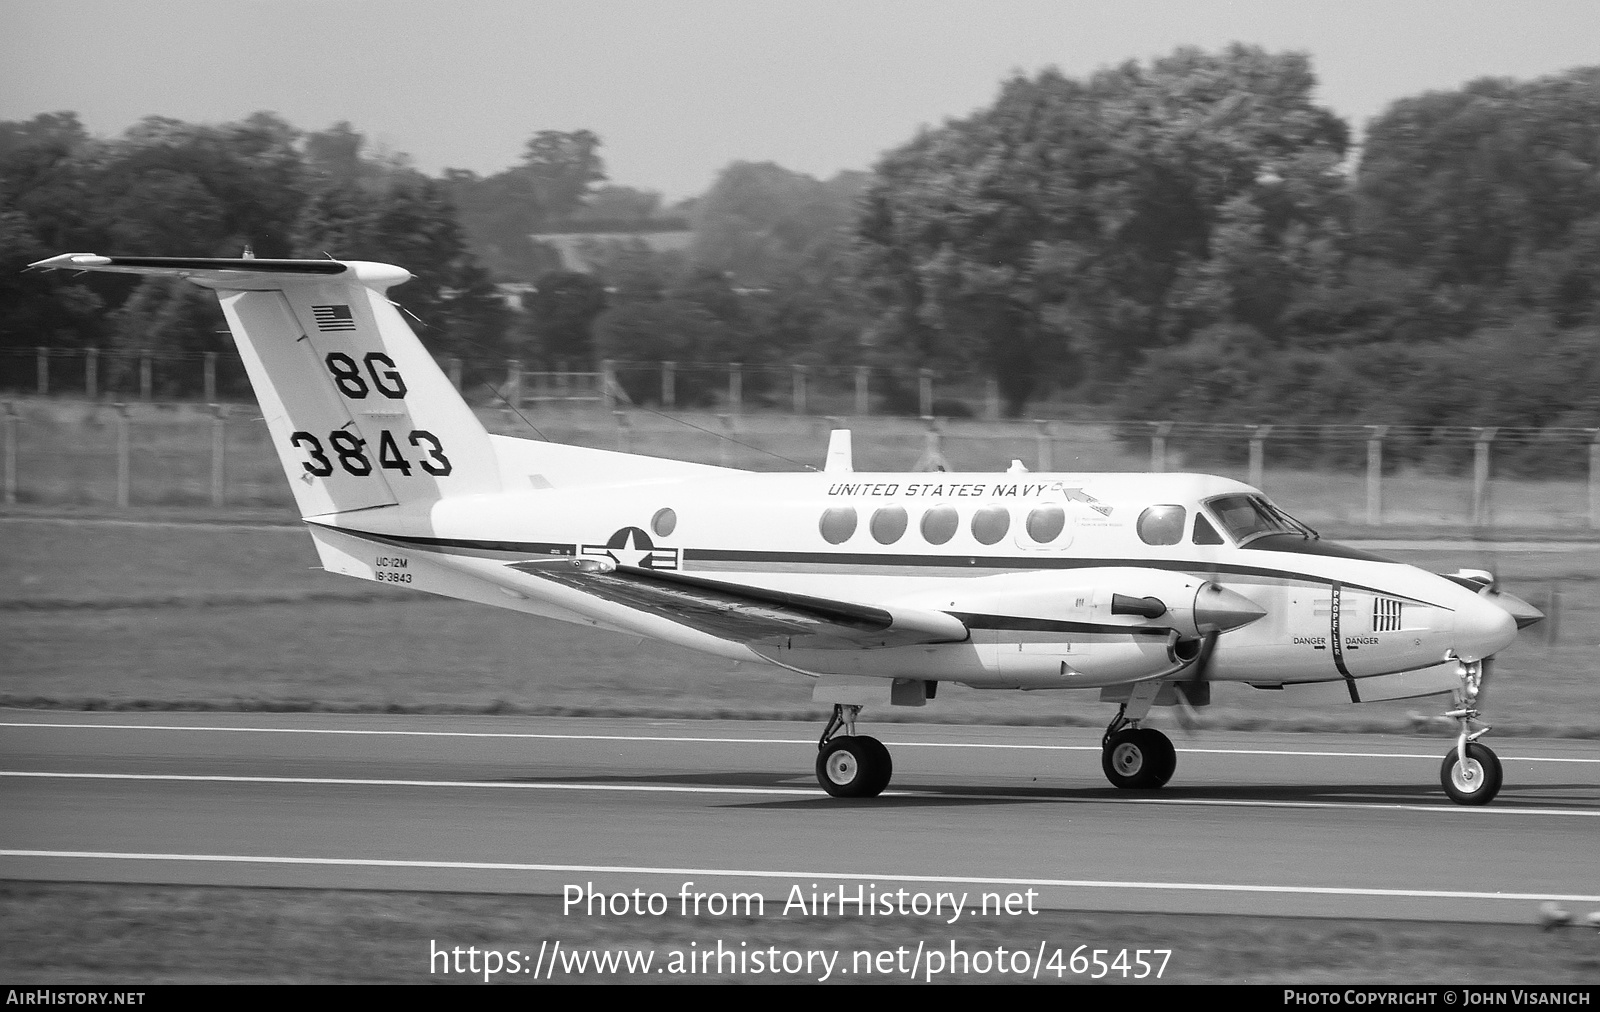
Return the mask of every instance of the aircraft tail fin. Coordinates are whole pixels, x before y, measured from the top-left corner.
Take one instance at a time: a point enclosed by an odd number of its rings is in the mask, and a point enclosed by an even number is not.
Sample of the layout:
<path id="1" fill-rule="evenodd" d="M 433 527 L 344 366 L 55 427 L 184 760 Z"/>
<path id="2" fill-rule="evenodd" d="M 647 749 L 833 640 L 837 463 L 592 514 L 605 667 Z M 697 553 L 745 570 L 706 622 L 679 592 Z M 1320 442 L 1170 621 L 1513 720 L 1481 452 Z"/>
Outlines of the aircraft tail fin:
<path id="1" fill-rule="evenodd" d="M 408 271 L 390 265 L 357 261 L 106 257 L 89 254 L 66 254 L 30 265 L 37 268 L 179 276 L 216 291 L 302 516 L 311 517 L 397 504 L 423 503 L 449 497 L 500 491 L 501 479 L 494 449 L 484 428 L 387 297 L 387 289 L 412 277 Z"/>

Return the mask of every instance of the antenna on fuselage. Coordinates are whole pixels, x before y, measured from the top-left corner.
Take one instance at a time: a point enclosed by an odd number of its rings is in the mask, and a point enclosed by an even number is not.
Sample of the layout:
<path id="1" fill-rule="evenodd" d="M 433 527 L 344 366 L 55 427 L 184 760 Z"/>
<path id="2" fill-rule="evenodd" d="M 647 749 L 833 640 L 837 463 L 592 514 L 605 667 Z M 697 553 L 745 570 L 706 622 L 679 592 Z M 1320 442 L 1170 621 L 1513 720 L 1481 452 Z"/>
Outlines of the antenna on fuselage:
<path id="1" fill-rule="evenodd" d="M 825 464 L 823 472 L 853 472 L 852 433 L 847 429 L 836 429 L 831 431 Z"/>

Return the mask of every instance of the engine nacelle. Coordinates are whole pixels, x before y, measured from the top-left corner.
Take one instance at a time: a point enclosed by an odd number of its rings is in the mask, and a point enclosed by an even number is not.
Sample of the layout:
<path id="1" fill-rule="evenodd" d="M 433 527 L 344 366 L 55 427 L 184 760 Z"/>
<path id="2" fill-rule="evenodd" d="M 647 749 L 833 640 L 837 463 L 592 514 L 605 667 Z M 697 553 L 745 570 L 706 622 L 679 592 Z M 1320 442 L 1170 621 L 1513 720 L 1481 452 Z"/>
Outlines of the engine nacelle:
<path id="1" fill-rule="evenodd" d="M 1185 574 L 1149 568 L 1103 567 L 1065 571 L 1016 573 L 974 578 L 951 590 L 921 592 L 881 603 L 884 608 L 947 614 L 965 624 L 969 634 L 964 642 L 933 643 L 862 651 L 819 650 L 785 645 L 760 650 L 773 661 L 807 672 L 956 681 L 977 688 L 1087 688 L 1160 678 L 1175 673 L 1197 656 L 1203 637 L 1241 626 L 1263 616 L 1266 611 L 1241 594 Z"/>
<path id="2" fill-rule="evenodd" d="M 1150 568 L 1109 567 L 1078 570 L 1006 574 L 972 579 L 967 586 L 941 593 L 924 593 L 901 599 L 902 604 L 948 612 L 971 628 L 1067 633 L 1115 632 L 1137 629 L 1168 629 L 1184 639 L 1194 639 L 1245 625 L 1265 615 L 1265 610 L 1240 593 L 1188 574 Z"/>

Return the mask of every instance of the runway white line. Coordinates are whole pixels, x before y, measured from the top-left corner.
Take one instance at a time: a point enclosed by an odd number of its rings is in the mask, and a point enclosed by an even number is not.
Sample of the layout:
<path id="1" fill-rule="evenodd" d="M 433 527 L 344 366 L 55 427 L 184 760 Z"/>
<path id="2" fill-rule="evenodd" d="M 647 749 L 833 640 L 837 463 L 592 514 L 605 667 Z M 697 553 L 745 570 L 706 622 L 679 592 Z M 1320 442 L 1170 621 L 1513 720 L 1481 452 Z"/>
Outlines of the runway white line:
<path id="1" fill-rule="evenodd" d="M 389 868 L 579 874 L 628 874 L 669 876 L 685 879 L 691 875 L 731 878 L 840 880 L 945 885 L 1041 886 L 1059 888 L 1184 891 L 1319 896 L 1353 896 L 1424 899 L 1551 901 L 1578 903 L 1600 902 L 1600 894 L 1511 893 L 1507 892 L 1393 889 L 1350 887 L 1063 879 L 878 873 L 838 871 L 582 865 L 356 858 L 323 858 L 279 856 L 25 850 L 0 850 L 0 858 L 39 858 Z"/>
<path id="2" fill-rule="evenodd" d="M 542 783 L 515 781 L 468 781 L 297 777 L 226 775 L 137 774 L 32 771 L 0 771 L 0 778 L 53 778 L 57 779 L 236 783 L 319 786 L 430 787 L 496 789 L 660 793 L 786 795 L 822 796 L 821 788 L 776 788 L 652 785 Z"/>
<path id="3" fill-rule="evenodd" d="M 823 798 L 819 788 L 781 788 L 697 786 L 643 784 L 592 784 L 513 781 L 469 781 L 291 777 L 233 775 L 97 773 L 41 771 L 0 771 L 0 778 L 257 784 L 308 786 L 433 787 L 530 790 L 727 795 L 778 795 Z M 1106 795 L 1090 798 L 1008 793 L 960 793 L 908 790 L 885 791 L 880 797 L 1071 804 L 1133 804 L 1169 806 L 1410 811 L 1457 814 L 1467 810 L 1454 804 L 1415 804 L 1364 802 L 1327 802 L 1137 797 Z M 1600 810 L 1496 806 L 1471 810 L 1501 815 L 1600 817 Z"/>
<path id="4" fill-rule="evenodd" d="M 797 739 L 643 735 L 619 735 L 500 732 L 428 731 L 394 729 L 286 728 L 208 725 L 174 725 L 44 722 L 17 722 L 0 722 L 0 727 L 200 732 L 218 732 L 416 737 L 689 743 L 815 745 L 816 738 Z M 1177 748 L 1178 753 L 1199 754 L 1408 759 L 1439 761 L 1444 753 L 1352 752 L 1297 750 L 1191 748 Z M 1101 752 L 1099 745 L 1073 745 L 904 741 L 890 741 L 885 744 L 904 747 Z M 1500 755 L 1501 761 L 1600 764 L 1600 758 Z M 1441 739 L 1441 749 L 1454 739 Z"/>

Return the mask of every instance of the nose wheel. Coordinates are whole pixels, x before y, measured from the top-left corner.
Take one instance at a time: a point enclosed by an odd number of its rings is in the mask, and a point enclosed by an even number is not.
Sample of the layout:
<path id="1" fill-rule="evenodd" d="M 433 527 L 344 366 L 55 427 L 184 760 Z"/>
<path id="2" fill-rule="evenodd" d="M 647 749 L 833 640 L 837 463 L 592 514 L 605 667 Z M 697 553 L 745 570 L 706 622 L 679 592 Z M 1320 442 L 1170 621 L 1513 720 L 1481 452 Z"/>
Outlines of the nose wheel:
<path id="1" fill-rule="evenodd" d="M 1464 758 L 1459 748 L 1452 748 L 1443 760 L 1440 776 L 1443 788 L 1452 800 L 1461 805 L 1484 805 L 1489 803 L 1499 791 L 1502 781 L 1501 765 L 1495 753 L 1487 747 L 1476 742 L 1469 742 Z"/>

